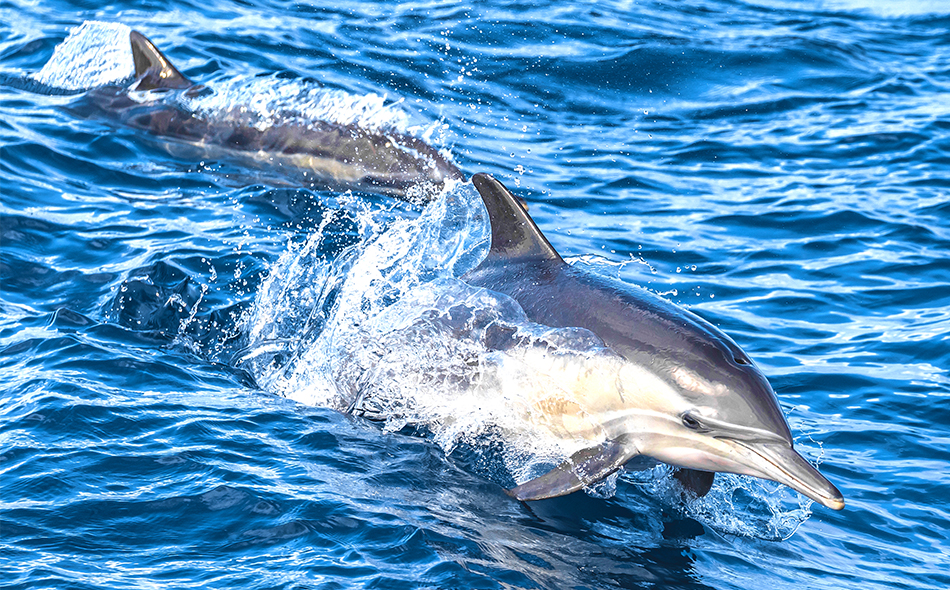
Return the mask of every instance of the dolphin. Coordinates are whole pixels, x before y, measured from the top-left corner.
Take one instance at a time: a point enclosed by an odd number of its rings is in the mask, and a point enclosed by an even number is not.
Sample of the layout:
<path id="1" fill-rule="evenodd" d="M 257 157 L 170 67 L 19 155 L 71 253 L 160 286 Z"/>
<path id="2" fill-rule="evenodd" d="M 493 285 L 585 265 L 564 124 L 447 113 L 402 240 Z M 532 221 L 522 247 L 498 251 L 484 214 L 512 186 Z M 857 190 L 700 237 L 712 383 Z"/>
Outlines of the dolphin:
<path id="1" fill-rule="evenodd" d="M 842 493 L 794 449 L 790 429 L 768 380 L 733 340 L 704 319 L 638 287 L 583 271 L 564 262 L 513 194 L 501 182 L 486 174 L 475 174 L 472 179 L 488 211 L 491 228 L 491 247 L 485 259 L 461 278 L 468 283 L 510 296 L 519 304 L 532 322 L 556 328 L 586 328 L 621 358 L 619 369 L 588 368 L 573 374 L 565 370 L 562 381 L 573 392 L 569 402 L 543 405 L 548 423 L 558 425 L 562 436 L 590 444 L 547 473 L 507 491 L 518 500 L 537 500 L 565 495 L 586 488 L 638 458 L 631 466 L 650 460 L 664 462 L 679 469 L 675 477 L 700 496 L 708 491 L 716 472 L 743 474 L 779 482 L 831 509 L 844 508 Z"/>
<path id="2" fill-rule="evenodd" d="M 447 180 L 466 180 L 461 171 L 434 148 L 417 138 L 390 130 L 371 131 L 356 125 L 322 121 L 295 122 L 290 120 L 265 127 L 239 107 L 214 115 L 206 115 L 187 109 L 174 93 L 194 98 L 211 90 L 186 78 L 149 39 L 134 29 L 129 35 L 135 71 L 131 85 L 102 87 L 90 92 L 69 109 L 76 115 L 105 119 L 198 149 L 204 157 L 222 152 L 233 159 L 249 160 L 269 169 L 281 168 L 282 175 L 296 174 L 331 189 L 354 189 L 413 199 L 430 198 L 438 191 L 409 190 L 422 184 L 440 189 Z"/>

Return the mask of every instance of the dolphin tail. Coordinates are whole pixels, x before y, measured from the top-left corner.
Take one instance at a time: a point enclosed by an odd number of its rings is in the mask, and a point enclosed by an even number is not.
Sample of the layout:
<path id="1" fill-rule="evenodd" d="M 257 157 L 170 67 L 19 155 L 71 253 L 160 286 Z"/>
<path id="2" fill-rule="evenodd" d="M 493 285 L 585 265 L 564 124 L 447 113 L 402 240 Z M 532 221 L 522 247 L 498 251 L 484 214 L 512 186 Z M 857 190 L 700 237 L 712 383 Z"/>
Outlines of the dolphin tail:
<path id="1" fill-rule="evenodd" d="M 566 460 L 562 464 L 545 474 L 507 491 L 510 496 L 523 501 L 547 499 L 569 494 L 596 483 L 619 469 L 634 455 L 627 448 L 615 441 L 608 441 L 600 445 L 579 451 Z"/>
<path id="2" fill-rule="evenodd" d="M 134 29 L 130 34 L 130 40 L 135 70 L 135 90 L 148 90 L 164 88 L 171 89 L 182 89 L 193 88 L 195 84 L 178 71 L 165 56 L 149 39 Z"/>

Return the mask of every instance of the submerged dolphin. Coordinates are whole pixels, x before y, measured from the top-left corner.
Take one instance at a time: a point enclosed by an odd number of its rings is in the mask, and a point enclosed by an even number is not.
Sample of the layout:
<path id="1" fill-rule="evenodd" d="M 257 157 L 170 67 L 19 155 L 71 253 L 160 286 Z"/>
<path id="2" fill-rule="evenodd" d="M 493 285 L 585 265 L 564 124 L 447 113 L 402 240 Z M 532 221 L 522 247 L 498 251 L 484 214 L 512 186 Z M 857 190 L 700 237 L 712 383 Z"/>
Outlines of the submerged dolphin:
<path id="1" fill-rule="evenodd" d="M 287 122 L 265 126 L 238 107 L 214 116 L 204 116 L 187 109 L 179 102 L 167 100 L 145 100 L 130 93 L 179 91 L 189 98 L 210 91 L 205 87 L 194 83 L 181 74 L 157 48 L 141 33 L 132 30 L 130 40 L 135 69 L 134 82 L 129 86 L 96 88 L 70 109 L 80 116 L 116 120 L 124 125 L 196 147 L 204 153 L 223 151 L 233 158 L 252 159 L 269 168 L 281 167 L 283 175 L 296 172 L 329 188 L 340 189 L 352 188 L 405 197 L 411 187 L 425 182 L 440 188 L 448 179 L 465 180 L 459 169 L 428 144 L 416 138 L 390 130 L 372 131 L 353 125 L 325 121 Z M 427 196 L 424 190 L 420 194 L 409 193 L 409 197 Z"/>
<path id="2" fill-rule="evenodd" d="M 509 490 L 510 495 L 522 500 L 536 500 L 568 494 L 593 484 L 621 468 L 634 457 L 647 457 L 681 468 L 677 478 L 700 495 L 709 490 L 715 471 L 744 474 L 779 482 L 834 510 L 845 507 L 841 493 L 794 449 L 790 430 L 769 382 L 748 357 L 728 336 L 701 318 L 637 287 L 581 271 L 565 263 L 509 190 L 489 175 L 477 174 L 472 179 L 487 208 L 492 232 L 490 252 L 480 265 L 462 277 L 466 282 L 508 295 L 518 302 L 531 321 L 548 326 L 584 328 L 594 333 L 623 360 L 619 370 L 565 372 L 563 381 L 573 394 L 568 403 L 545 404 L 546 419 L 568 437 L 591 444 L 548 473 Z"/>

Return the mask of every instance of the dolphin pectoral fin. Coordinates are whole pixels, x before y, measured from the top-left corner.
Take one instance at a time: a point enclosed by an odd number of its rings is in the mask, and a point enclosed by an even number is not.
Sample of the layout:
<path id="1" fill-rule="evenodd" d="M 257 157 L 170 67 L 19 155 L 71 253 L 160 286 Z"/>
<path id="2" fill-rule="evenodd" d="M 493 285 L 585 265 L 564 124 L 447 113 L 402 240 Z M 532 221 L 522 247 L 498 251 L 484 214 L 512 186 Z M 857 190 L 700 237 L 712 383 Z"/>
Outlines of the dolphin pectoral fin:
<path id="1" fill-rule="evenodd" d="M 522 501 L 546 499 L 569 494 L 591 485 L 615 472 L 632 457 L 631 453 L 620 444 L 614 441 L 608 441 L 600 445 L 579 451 L 566 460 L 562 464 L 545 474 L 507 491 L 510 496 Z"/>
<path id="2" fill-rule="evenodd" d="M 676 468 L 673 473 L 673 477 L 687 490 L 697 497 L 702 497 L 706 495 L 711 488 L 715 478 L 715 472 L 704 471 L 694 469 Z"/>
<path id="3" fill-rule="evenodd" d="M 159 88 L 180 89 L 190 88 L 196 86 L 175 68 L 160 50 L 156 48 L 149 39 L 137 31 L 132 30 L 130 34 L 130 42 L 135 70 L 136 90 L 150 90 Z"/>

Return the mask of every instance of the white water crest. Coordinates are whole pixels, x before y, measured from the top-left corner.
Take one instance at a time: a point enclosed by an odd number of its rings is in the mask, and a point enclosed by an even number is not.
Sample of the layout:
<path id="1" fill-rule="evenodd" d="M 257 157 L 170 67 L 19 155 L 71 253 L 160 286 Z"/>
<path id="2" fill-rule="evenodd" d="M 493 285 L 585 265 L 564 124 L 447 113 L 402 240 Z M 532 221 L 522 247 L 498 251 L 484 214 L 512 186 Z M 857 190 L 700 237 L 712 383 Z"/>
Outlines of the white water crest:
<path id="1" fill-rule="evenodd" d="M 305 125 L 318 121 L 358 126 L 369 131 L 390 130 L 405 133 L 409 131 L 410 124 L 408 115 L 398 107 L 399 101 L 387 101 L 385 97 L 374 93 L 355 95 L 341 90 L 324 88 L 312 81 L 299 79 L 285 79 L 272 75 L 252 77 L 243 76 L 208 84 L 214 92 L 192 97 L 182 97 L 182 104 L 200 116 L 213 117 L 228 116 L 249 118 L 258 129 L 263 130 L 279 124 Z"/>
<path id="2" fill-rule="evenodd" d="M 132 30 L 124 24 L 93 21 L 86 21 L 81 26 L 73 28 L 67 38 L 55 48 L 53 55 L 40 71 L 32 75 L 36 81 L 47 86 L 69 90 L 78 90 L 116 83 L 129 79 L 134 73 L 134 65 L 130 47 L 129 36 Z"/>

